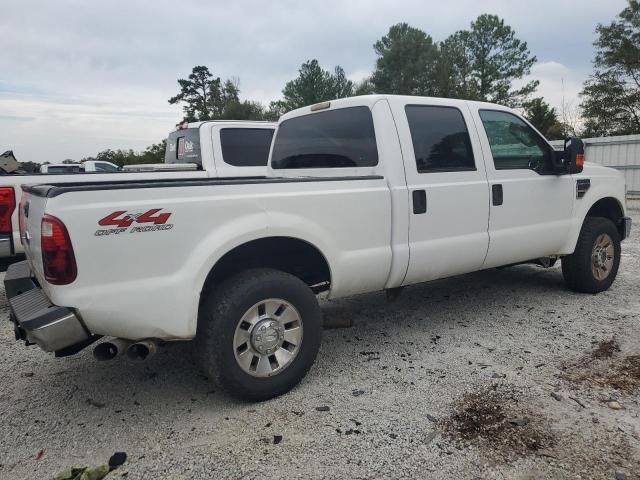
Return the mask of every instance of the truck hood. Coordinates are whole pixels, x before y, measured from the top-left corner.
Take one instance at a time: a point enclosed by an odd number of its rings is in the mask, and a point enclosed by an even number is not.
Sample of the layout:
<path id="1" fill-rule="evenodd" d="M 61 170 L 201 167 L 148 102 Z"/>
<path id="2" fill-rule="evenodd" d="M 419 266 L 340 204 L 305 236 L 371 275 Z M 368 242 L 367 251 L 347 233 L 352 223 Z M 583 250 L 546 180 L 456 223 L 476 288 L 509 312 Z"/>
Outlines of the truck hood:
<path id="1" fill-rule="evenodd" d="M 597 164 L 590 162 L 585 162 L 584 164 L 583 171 L 575 176 L 580 177 L 595 177 L 593 176 L 602 177 L 609 177 L 618 178 L 624 181 L 624 177 L 621 172 L 615 169 Z"/>

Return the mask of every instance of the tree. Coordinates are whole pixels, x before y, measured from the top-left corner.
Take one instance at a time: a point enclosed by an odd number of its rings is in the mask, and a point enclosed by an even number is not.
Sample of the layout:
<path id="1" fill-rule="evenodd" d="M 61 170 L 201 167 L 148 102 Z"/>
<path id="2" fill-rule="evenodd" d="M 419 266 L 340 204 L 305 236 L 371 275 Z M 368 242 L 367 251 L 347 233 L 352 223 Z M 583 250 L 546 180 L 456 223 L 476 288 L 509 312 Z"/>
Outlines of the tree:
<path id="1" fill-rule="evenodd" d="M 114 150 L 108 149 L 98 153 L 95 157 L 95 160 L 100 161 L 104 161 L 108 162 L 113 163 L 121 167 L 127 164 L 134 163 L 130 160 L 136 155 L 132 149 L 127 150 L 121 149 Z"/>
<path id="2" fill-rule="evenodd" d="M 482 14 L 471 25 L 471 29 L 456 32 L 444 41 L 441 48 L 440 63 L 438 70 L 440 81 L 439 89 L 444 95 L 460 98 L 474 99 L 518 107 L 522 106 L 540 83 L 534 79 L 518 89 L 512 89 L 512 81 L 521 79 L 528 74 L 537 60 L 530 52 L 526 43 L 516 38 L 514 30 L 496 15 Z"/>
<path id="3" fill-rule="evenodd" d="M 32 173 L 37 173 L 39 170 L 40 164 L 30 161 L 26 161 L 28 162 L 19 162 L 19 169 L 24 172 L 29 174 Z"/>
<path id="4" fill-rule="evenodd" d="M 470 43 L 468 31 L 460 31 L 451 35 L 444 41 L 440 45 L 440 53 L 437 67 L 435 72 L 437 85 L 436 90 L 438 96 L 449 98 L 473 99 L 478 97 L 472 82 L 473 63 L 472 53 L 469 47 Z"/>
<path id="5" fill-rule="evenodd" d="M 523 106 L 525 117 L 549 140 L 563 139 L 565 135 L 563 126 L 559 120 L 556 110 L 547 103 L 540 96 L 527 102 Z"/>
<path id="6" fill-rule="evenodd" d="M 164 163 L 166 146 L 166 139 L 164 139 L 159 143 L 153 144 L 148 147 L 140 154 L 136 155 L 132 158 L 127 159 L 132 162 L 126 164 L 143 164 Z"/>
<path id="7" fill-rule="evenodd" d="M 214 78 L 206 66 L 195 66 L 187 79 L 177 79 L 180 86 L 180 93 L 168 100 L 169 104 L 176 104 L 181 102 L 185 104 L 183 108 L 186 120 L 191 121 L 204 120 L 212 118 L 220 100 L 221 92 L 220 78 Z"/>
<path id="8" fill-rule="evenodd" d="M 353 95 L 354 85 L 352 81 L 347 78 L 345 72 L 340 66 L 336 66 L 332 72 L 323 69 L 315 58 L 302 64 L 300 68 L 298 77 L 286 83 L 282 93 L 284 99 L 271 103 L 269 116 L 275 115 L 279 116 L 287 111 L 321 102 Z"/>
<path id="9" fill-rule="evenodd" d="M 636 0 L 629 0 L 629 4 L 612 23 L 607 26 L 600 24 L 595 28 L 599 38 L 593 43 L 596 48 L 594 63 L 595 71 L 585 83 L 581 96 L 583 100 L 581 104 L 585 127 L 584 135 L 591 136 L 622 135 L 640 132 L 640 2 Z"/>
<path id="10" fill-rule="evenodd" d="M 375 93 L 375 88 L 370 77 L 368 77 L 354 84 L 354 90 L 353 94 L 357 96 L 363 95 L 367 95 Z"/>
<path id="11" fill-rule="evenodd" d="M 223 83 L 220 77 L 214 77 L 206 66 L 195 66 L 187 79 L 179 79 L 180 93 L 168 100 L 170 104 L 182 103 L 186 121 L 199 121 L 216 119 L 259 120 L 263 118 L 263 108 L 255 102 L 241 101 L 239 97 L 239 80 L 226 79 Z"/>
<path id="12" fill-rule="evenodd" d="M 400 23 L 390 27 L 389 32 L 374 44 L 374 49 L 377 55 L 376 66 L 371 78 L 371 84 L 375 93 L 414 95 L 435 95 L 435 75 L 438 58 L 438 48 L 431 37 L 424 32 L 405 23 Z"/>

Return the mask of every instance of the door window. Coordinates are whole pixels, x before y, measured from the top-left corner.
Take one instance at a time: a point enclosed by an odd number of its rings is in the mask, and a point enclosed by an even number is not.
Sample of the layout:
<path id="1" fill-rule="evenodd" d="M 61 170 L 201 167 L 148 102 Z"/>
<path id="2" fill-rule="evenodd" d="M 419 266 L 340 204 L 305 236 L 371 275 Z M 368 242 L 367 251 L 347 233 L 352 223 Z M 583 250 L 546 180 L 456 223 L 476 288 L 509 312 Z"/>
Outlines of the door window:
<path id="1" fill-rule="evenodd" d="M 496 170 L 515 169 L 529 169 L 541 172 L 548 168 L 551 159 L 550 147 L 537 133 L 522 120 L 516 116 L 508 112 L 489 110 L 480 110 L 480 115 L 489 143 Z"/>
<path id="2" fill-rule="evenodd" d="M 409 105 L 405 108 L 411 134 L 417 168 L 419 173 L 476 170 L 470 138 L 462 113 L 456 108 L 435 106 Z"/>

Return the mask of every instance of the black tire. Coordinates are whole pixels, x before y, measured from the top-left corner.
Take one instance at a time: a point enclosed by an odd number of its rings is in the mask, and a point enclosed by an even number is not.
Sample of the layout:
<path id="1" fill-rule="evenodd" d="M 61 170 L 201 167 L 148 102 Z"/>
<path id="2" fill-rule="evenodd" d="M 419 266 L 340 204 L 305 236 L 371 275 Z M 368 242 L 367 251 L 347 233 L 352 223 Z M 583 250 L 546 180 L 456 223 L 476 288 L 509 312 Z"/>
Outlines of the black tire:
<path id="1" fill-rule="evenodd" d="M 281 271 L 270 269 L 252 269 L 240 273 L 230 278 L 220 285 L 203 293 L 199 314 L 196 342 L 197 360 L 206 376 L 234 396 L 241 399 L 251 401 L 263 401 L 280 395 L 289 391 L 302 380 L 314 362 L 321 342 L 322 330 L 321 312 L 316 297 L 308 286 L 298 278 Z M 298 311 L 303 327 L 303 338 L 297 354 L 286 368 L 266 378 L 255 377 L 245 373 L 236 360 L 234 341 L 234 335 L 239 321 L 251 307 L 264 300 L 274 298 L 283 299 Z"/>
<path id="2" fill-rule="evenodd" d="M 562 258 L 562 272 L 566 285 L 573 291 L 584 293 L 597 293 L 607 290 L 612 284 L 616 277 L 619 266 L 621 249 L 619 232 L 613 222 L 607 218 L 595 217 L 587 217 L 583 224 L 574 253 Z M 597 278 L 592 269 L 592 256 L 597 239 L 603 234 L 608 235 L 612 242 L 614 251 L 612 267 L 608 271 L 607 276 L 601 279 Z"/>

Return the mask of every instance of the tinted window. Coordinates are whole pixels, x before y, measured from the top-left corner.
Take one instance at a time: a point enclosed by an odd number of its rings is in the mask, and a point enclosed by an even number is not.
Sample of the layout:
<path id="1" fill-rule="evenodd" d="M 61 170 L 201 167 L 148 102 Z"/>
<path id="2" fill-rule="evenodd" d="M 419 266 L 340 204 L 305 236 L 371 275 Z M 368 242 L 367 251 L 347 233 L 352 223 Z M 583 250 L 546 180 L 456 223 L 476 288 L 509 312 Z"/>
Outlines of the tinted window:
<path id="1" fill-rule="evenodd" d="M 49 174 L 50 173 L 76 173 L 80 172 L 80 166 L 76 165 L 65 165 L 63 166 L 49 166 L 47 170 Z"/>
<path id="2" fill-rule="evenodd" d="M 200 151 L 199 132 L 199 128 L 190 128 L 175 131 L 170 133 L 167 139 L 165 154 L 165 163 L 195 163 L 199 165 L 202 163 Z"/>
<path id="3" fill-rule="evenodd" d="M 371 111 L 366 107 L 352 107 L 307 115 L 284 121 L 279 127 L 275 140 L 271 164 L 274 169 L 295 168 L 330 168 L 375 166 L 379 162 Z"/>
<path id="4" fill-rule="evenodd" d="M 95 164 L 95 167 L 96 171 L 103 172 L 114 172 L 119 170 L 116 166 L 110 164 L 99 162 Z"/>
<path id="5" fill-rule="evenodd" d="M 405 108 L 410 129 L 418 172 L 422 173 L 429 172 L 467 170 L 475 170 L 475 164 L 469 134 L 461 112 L 457 108 L 446 107 L 409 105 Z"/>
<path id="6" fill-rule="evenodd" d="M 220 137 L 223 159 L 225 163 L 238 167 L 259 166 L 266 166 L 268 162 L 268 158 L 273 134 L 273 129 L 255 129 L 225 128 L 220 130 Z"/>
<path id="7" fill-rule="evenodd" d="M 530 169 L 538 171 L 543 170 L 550 161 L 550 150 L 548 144 L 532 129 L 522 120 L 516 116 L 506 112 L 487 110 L 481 110 L 480 114 L 488 139 L 493 157 L 494 165 L 497 170 L 504 169 Z"/>

